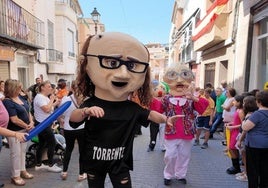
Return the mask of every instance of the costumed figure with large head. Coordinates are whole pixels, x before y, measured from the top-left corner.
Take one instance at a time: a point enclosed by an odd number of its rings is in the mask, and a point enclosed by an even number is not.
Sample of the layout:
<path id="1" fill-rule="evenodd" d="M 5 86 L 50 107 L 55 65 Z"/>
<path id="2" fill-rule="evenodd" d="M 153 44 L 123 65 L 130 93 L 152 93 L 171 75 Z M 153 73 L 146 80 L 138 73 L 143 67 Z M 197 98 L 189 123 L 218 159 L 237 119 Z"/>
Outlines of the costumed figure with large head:
<path id="1" fill-rule="evenodd" d="M 131 187 L 131 180 L 129 170 L 133 170 L 133 159 L 132 154 L 133 142 L 137 125 L 148 125 L 148 120 L 160 123 L 167 121 L 169 125 L 173 124 L 180 116 L 175 116 L 168 118 L 164 115 L 157 112 L 149 110 L 130 100 L 129 97 L 136 91 L 142 105 L 147 106 L 151 101 L 149 58 L 149 53 L 146 47 L 136 39 L 129 35 L 117 32 L 105 32 L 89 37 L 85 42 L 82 51 L 82 58 L 78 68 L 78 91 L 84 96 L 89 98 L 81 105 L 79 109 L 73 111 L 70 118 L 70 125 L 75 128 L 80 122 L 85 122 L 85 154 L 83 163 L 88 176 L 88 187 L 104 187 L 105 178 L 108 173 L 114 187 Z M 103 110 L 97 109 L 92 109 L 97 106 Z"/>
<path id="2" fill-rule="evenodd" d="M 157 80 L 153 80 L 152 83 L 152 91 L 153 97 L 152 101 L 150 105 L 150 109 L 153 110 L 157 111 L 161 113 L 162 113 L 161 108 L 161 101 L 163 97 L 164 96 L 169 93 L 169 88 L 167 84 L 166 83 L 162 81 L 160 82 Z M 159 133 L 159 137 L 160 149 L 163 151 L 165 151 L 164 141 L 164 137 L 165 123 L 162 123 L 158 124 L 154 122 L 151 122 L 150 125 L 150 142 L 147 151 L 149 152 L 154 150 L 156 143 L 157 138 L 157 134 Z"/>
<path id="3" fill-rule="evenodd" d="M 168 85 L 170 89 L 169 94 L 163 97 L 162 102 L 162 106 L 164 113 L 168 116 L 172 116 L 178 114 L 183 115 L 186 117 L 178 119 L 174 126 L 166 125 L 165 134 L 165 144 L 166 150 L 164 159 L 165 163 L 164 174 L 164 185 L 171 185 L 171 179 L 175 178 L 182 182 L 182 183 L 186 184 L 186 175 L 188 168 L 188 164 L 190 160 L 192 144 L 192 140 L 194 137 L 195 132 L 194 121 L 196 117 L 196 111 L 201 114 L 205 107 L 204 102 L 207 103 L 208 102 L 193 95 L 195 90 L 193 82 L 194 80 L 194 75 L 192 71 L 187 67 L 183 65 L 179 64 L 173 64 L 166 68 L 165 73 L 163 79 Z"/>

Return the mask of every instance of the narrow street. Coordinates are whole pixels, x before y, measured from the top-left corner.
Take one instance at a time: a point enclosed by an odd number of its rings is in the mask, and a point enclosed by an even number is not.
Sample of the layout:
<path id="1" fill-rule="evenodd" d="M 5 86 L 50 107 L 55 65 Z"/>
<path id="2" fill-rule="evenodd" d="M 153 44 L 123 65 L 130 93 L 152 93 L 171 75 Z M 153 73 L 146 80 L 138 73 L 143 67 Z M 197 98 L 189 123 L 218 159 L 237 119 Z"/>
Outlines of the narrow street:
<path id="1" fill-rule="evenodd" d="M 192 150 L 192 156 L 187 177 L 187 185 L 183 185 L 173 179 L 171 188 L 229 188 L 246 188 L 248 183 L 236 181 L 234 175 L 229 175 L 224 171 L 230 166 L 231 162 L 230 159 L 226 157 L 222 151 L 224 148 L 221 144 L 222 137 L 218 134 L 215 134 L 214 139 L 209 141 L 209 148 L 205 150 L 200 148 L 199 146 L 194 146 Z M 164 153 L 160 150 L 157 144 L 154 152 L 147 152 L 147 148 L 149 140 L 149 129 L 143 128 L 143 135 L 136 137 L 134 144 L 134 171 L 131 172 L 133 188 L 166 188 L 163 184 L 163 170 L 164 166 L 163 159 Z M 87 188 L 87 181 L 79 182 L 76 181 L 78 176 L 78 152 L 76 146 L 69 166 L 68 177 L 67 181 L 61 181 L 59 173 L 40 172 L 36 172 L 33 167 L 28 170 L 35 175 L 34 179 L 26 181 L 26 188 Z M 3 147 L 0 157 L 0 181 L 5 182 L 5 188 L 13 188 L 17 187 L 10 183 L 10 171 L 9 150 Z M 112 188 L 109 178 L 107 178 L 105 187 Z"/>

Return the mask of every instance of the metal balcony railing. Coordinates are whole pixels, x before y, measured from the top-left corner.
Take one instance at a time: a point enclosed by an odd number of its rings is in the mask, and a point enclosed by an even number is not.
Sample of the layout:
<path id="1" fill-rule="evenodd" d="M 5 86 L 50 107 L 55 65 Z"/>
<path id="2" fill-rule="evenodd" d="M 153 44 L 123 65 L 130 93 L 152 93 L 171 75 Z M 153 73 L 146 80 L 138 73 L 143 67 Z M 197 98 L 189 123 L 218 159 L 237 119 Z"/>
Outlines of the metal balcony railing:
<path id="1" fill-rule="evenodd" d="M 34 46 L 38 48 L 43 48 L 44 46 L 44 22 L 43 22 L 31 14 L 11 0 L 0 0 L 0 37 L 6 38 L 13 41 L 22 43 L 27 45 Z"/>
<path id="2" fill-rule="evenodd" d="M 68 55 L 71 57 L 75 57 L 75 53 L 74 52 L 70 52 L 69 50 Z"/>
<path id="3" fill-rule="evenodd" d="M 63 53 L 57 50 L 52 49 L 48 49 L 46 50 L 47 54 L 47 61 L 50 62 L 63 62 Z"/>

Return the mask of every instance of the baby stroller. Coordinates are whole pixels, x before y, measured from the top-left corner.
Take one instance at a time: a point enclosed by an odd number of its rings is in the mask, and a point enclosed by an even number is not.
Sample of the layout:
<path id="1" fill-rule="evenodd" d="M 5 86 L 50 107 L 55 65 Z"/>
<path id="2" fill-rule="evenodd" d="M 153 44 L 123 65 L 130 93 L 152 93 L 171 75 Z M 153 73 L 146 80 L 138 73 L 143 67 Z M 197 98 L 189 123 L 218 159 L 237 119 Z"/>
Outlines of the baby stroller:
<path id="1" fill-rule="evenodd" d="M 33 143 L 28 147 L 28 151 L 26 153 L 26 168 L 30 168 L 35 166 L 36 162 L 36 152 L 38 145 L 38 137 L 36 136 L 31 139 L 31 140 Z M 65 139 L 61 134 L 56 133 L 54 134 L 55 136 L 56 143 L 55 152 L 55 156 L 57 156 L 57 163 L 61 165 L 63 161 L 64 157 L 65 149 L 66 148 Z M 45 160 L 42 162 L 45 164 L 48 162 Z"/>

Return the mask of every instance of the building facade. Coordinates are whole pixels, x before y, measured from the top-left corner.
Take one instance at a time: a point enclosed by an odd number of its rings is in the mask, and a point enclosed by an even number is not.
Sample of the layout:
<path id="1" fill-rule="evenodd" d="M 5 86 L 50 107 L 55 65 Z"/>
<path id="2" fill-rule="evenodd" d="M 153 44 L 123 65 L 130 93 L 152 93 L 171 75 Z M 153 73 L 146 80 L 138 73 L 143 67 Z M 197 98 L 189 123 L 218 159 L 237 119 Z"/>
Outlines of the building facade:
<path id="1" fill-rule="evenodd" d="M 169 49 L 167 44 L 154 43 L 150 43 L 145 45 L 147 48 L 149 52 L 150 56 L 150 61 L 151 75 L 151 79 L 154 80 L 162 81 L 162 80 L 164 73 L 164 68 L 168 65 Z"/>
<path id="2" fill-rule="evenodd" d="M 4 80 L 9 78 L 18 79 L 23 83 L 24 87 L 27 87 L 34 79 L 29 75 L 34 75 L 35 70 L 34 65 L 36 62 L 38 51 L 39 49 L 43 49 L 45 46 L 45 40 L 44 24 L 43 20 L 35 16 L 35 1 L 31 0 L 27 3 L 21 1 L 1 0 L 0 3 L 0 79 Z"/>
<path id="3" fill-rule="evenodd" d="M 257 88 L 262 89 L 265 82 L 268 82 L 267 53 L 267 30 L 268 4 L 267 0 L 202 0 L 198 1 L 190 0 L 186 1 L 182 0 L 176 0 L 174 6 L 172 23 L 173 25 L 170 37 L 171 49 L 174 48 L 170 57 L 182 63 L 187 63 L 193 70 L 196 74 L 196 84 L 200 87 L 204 87 L 205 83 L 210 82 L 217 88 L 222 80 L 226 80 L 229 86 L 233 87 L 239 92 L 249 91 Z M 192 47 L 185 53 L 189 55 L 194 54 L 191 62 L 179 57 L 184 57 L 183 47 L 185 46 L 187 40 Z M 179 50 L 175 49 L 179 45 Z"/>
<path id="4" fill-rule="evenodd" d="M 53 83 L 56 83 L 59 78 L 67 79 L 69 82 L 75 78 L 78 49 L 78 35 L 77 18 L 82 15 L 82 12 L 78 0 L 56 0 L 52 1 L 40 0 L 28 0 L 26 4 L 24 0 L 1 0 L 0 5 L 0 79 L 4 80 L 8 78 L 19 79 L 23 84 L 25 88 L 34 83 L 36 77 L 40 77 L 44 80 L 49 80 Z"/>
<path id="5" fill-rule="evenodd" d="M 79 43 L 78 41 L 79 47 L 79 55 L 81 51 L 84 44 L 84 43 L 89 36 L 98 33 L 105 32 L 105 25 L 101 23 L 100 16 L 96 23 L 94 22 L 92 18 L 88 18 L 86 17 L 84 18 L 79 18 L 78 21 L 78 37 Z"/>

